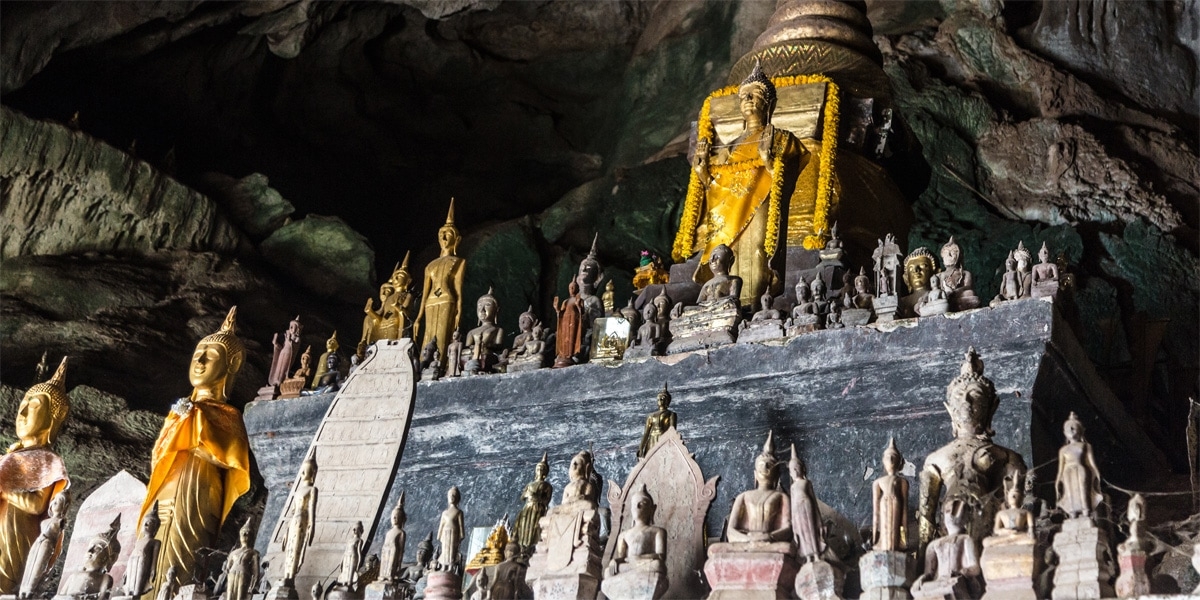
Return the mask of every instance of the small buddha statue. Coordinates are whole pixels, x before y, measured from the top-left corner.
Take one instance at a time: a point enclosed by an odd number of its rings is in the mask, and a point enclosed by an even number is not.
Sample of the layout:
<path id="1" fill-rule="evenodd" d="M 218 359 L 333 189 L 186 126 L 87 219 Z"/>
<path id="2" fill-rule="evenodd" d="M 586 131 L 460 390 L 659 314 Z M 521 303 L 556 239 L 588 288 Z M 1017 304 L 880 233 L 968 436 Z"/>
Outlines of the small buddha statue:
<path id="1" fill-rule="evenodd" d="M 462 375 L 462 362 L 463 345 L 460 332 L 456 329 L 452 333 L 451 342 L 447 345 L 446 350 L 447 359 L 446 372 L 446 377 L 457 377 Z"/>
<path id="2" fill-rule="evenodd" d="M 795 288 L 797 302 L 792 311 L 788 326 L 790 334 L 809 332 L 821 327 L 821 303 L 814 297 L 813 288 L 804 276 L 800 276 Z M 817 278 L 814 282 L 821 280 Z"/>
<path id="3" fill-rule="evenodd" d="M 869 310 L 873 308 L 874 295 L 870 292 L 870 279 L 865 273 L 865 269 L 860 266 L 860 273 L 854 278 L 853 285 L 854 294 L 844 294 L 843 301 L 843 307 L 851 309 L 860 309 Z"/>
<path id="4" fill-rule="evenodd" d="M 513 343 L 512 348 L 514 352 L 519 354 L 523 352 L 525 345 L 532 337 L 532 329 L 539 321 L 533 311 L 531 304 L 528 309 L 519 315 L 518 320 L 518 333 L 515 337 Z"/>
<path id="5" fill-rule="evenodd" d="M 22 600 L 32 598 L 41 592 L 48 572 L 55 561 L 62 546 L 62 540 L 66 521 L 65 517 L 69 503 L 69 495 L 61 492 L 51 500 L 47 512 L 47 517 L 40 523 L 41 532 L 30 547 L 21 580 L 18 597 Z"/>
<path id="6" fill-rule="evenodd" d="M 262 573 L 260 569 L 260 554 L 254 547 L 254 538 L 255 530 L 252 526 L 252 519 L 248 518 L 239 532 L 239 545 L 230 551 L 224 564 L 223 571 L 226 582 L 226 589 L 224 600 L 249 600 L 256 589 Z"/>
<path id="7" fill-rule="evenodd" d="M 811 481 L 806 478 L 806 468 L 804 462 L 799 458 L 794 443 L 791 447 L 791 457 L 789 463 L 789 472 L 791 477 L 790 498 L 791 527 L 798 554 L 810 561 L 817 560 L 825 549 L 824 531 L 819 507 Z"/>
<path id="8" fill-rule="evenodd" d="M 57 598 L 63 600 L 70 598 L 76 600 L 85 600 L 89 598 L 107 598 L 113 587 L 113 579 L 108 573 L 120 554 L 120 545 L 116 538 L 120 528 L 120 514 L 116 518 L 106 531 L 93 537 L 88 544 L 83 563 L 76 572 L 64 573 L 64 580 Z"/>
<path id="9" fill-rule="evenodd" d="M 439 359 L 445 359 L 445 346 L 452 337 L 452 332 L 459 329 L 460 322 L 462 289 L 465 270 L 465 260 L 455 255 L 461 238 L 454 222 L 454 199 L 451 200 L 446 222 L 438 231 L 439 257 L 430 262 L 425 270 L 421 297 L 422 303 L 413 326 L 413 339 L 417 339 L 419 332 L 423 332 L 422 345 L 435 338 L 439 339 Z"/>
<path id="10" fill-rule="evenodd" d="M 325 596 L 325 591 L 323 588 L 322 584 L 319 580 L 318 582 L 314 583 L 310 591 L 313 600 L 322 600 Z"/>
<path id="11" fill-rule="evenodd" d="M 594 320 L 603 317 L 607 314 L 606 307 L 602 298 L 597 295 L 597 290 L 601 283 L 606 280 L 602 266 L 598 260 L 597 248 L 598 234 L 594 236 L 593 243 L 588 254 L 580 263 L 575 281 L 577 283 L 585 320 L 585 331 L 590 332 L 590 327 Z"/>
<path id="12" fill-rule="evenodd" d="M 554 363 L 554 368 L 560 368 L 573 365 L 579 360 L 584 350 L 585 320 L 586 312 L 579 291 L 579 284 L 573 280 L 568 285 L 568 298 L 560 303 L 557 296 L 553 301 L 553 306 L 558 316 L 558 320 L 556 344 L 556 359 Z"/>
<path id="13" fill-rule="evenodd" d="M 294 586 L 295 579 L 305 559 L 308 547 L 312 545 L 315 532 L 318 491 L 314 484 L 317 471 L 316 455 L 310 455 L 301 465 L 299 483 L 292 493 L 292 511 L 288 520 L 287 533 L 282 545 L 283 562 L 282 579 L 277 586 L 290 588 Z"/>
<path id="14" fill-rule="evenodd" d="M 742 278 L 729 274 L 735 258 L 731 249 L 723 244 L 713 249 L 710 255 L 708 264 L 713 276 L 701 287 L 697 301 L 702 306 L 712 306 L 718 303 L 732 303 L 735 307 L 739 305 L 739 299 L 742 287 Z"/>
<path id="15" fill-rule="evenodd" d="M 903 278 L 909 293 L 899 299 L 899 312 L 901 317 L 913 317 L 918 316 L 914 307 L 930 292 L 929 282 L 930 278 L 936 271 L 933 256 L 923 246 L 911 252 L 903 261 Z"/>
<path id="16" fill-rule="evenodd" d="M 666 294 L 666 289 L 665 287 L 660 290 L 659 295 L 653 298 L 651 302 L 656 308 L 657 319 L 659 324 L 662 328 L 662 332 L 667 332 L 671 312 L 673 308 L 672 300 Z"/>
<path id="17" fill-rule="evenodd" d="M 180 587 L 179 580 L 179 568 L 172 564 L 168 569 L 163 578 L 163 583 L 155 596 L 155 600 L 173 600 L 176 596 Z"/>
<path id="18" fill-rule="evenodd" d="M 838 310 L 831 310 L 826 316 L 826 320 L 825 329 L 840 329 L 845 327 L 845 325 L 842 321 L 842 311 Z"/>
<path id="19" fill-rule="evenodd" d="M 1130 498 L 1126 512 L 1126 519 L 1129 525 L 1129 535 L 1126 541 L 1119 545 L 1118 551 L 1123 554 L 1142 553 L 1147 553 L 1152 549 L 1152 545 L 1142 530 L 1145 516 L 1145 500 L 1141 493 L 1136 493 Z"/>
<path id="20" fill-rule="evenodd" d="M 646 418 L 645 427 L 638 452 L 638 458 L 642 458 L 658 443 L 659 437 L 669 429 L 676 427 L 677 419 L 677 414 L 669 409 L 672 398 L 665 382 L 663 388 L 657 396 L 658 410 Z"/>
<path id="21" fill-rule="evenodd" d="M 142 519 L 141 526 L 132 550 L 126 564 L 126 568 L 122 585 L 122 595 L 138 598 L 150 591 L 156 574 L 155 572 L 161 547 L 161 541 L 156 538 L 161 522 L 158 514 L 159 508 L 156 502 Z"/>
<path id="22" fill-rule="evenodd" d="M 51 502 L 68 488 L 70 483 L 63 460 L 50 449 L 69 413 L 69 399 L 65 387 L 66 360 L 65 356 L 49 381 L 30 386 L 19 404 L 14 426 L 17 440 L 0 459 L 0 594 L 17 594 L 30 548 L 40 534 L 42 520 L 47 516 Z"/>
<path id="23" fill-rule="evenodd" d="M 667 545 L 667 533 L 665 529 L 654 524 L 654 516 L 657 508 L 645 485 L 644 483 L 630 498 L 630 506 L 634 519 L 634 525 L 620 535 L 612 558 L 606 570 L 602 586 L 606 596 L 614 600 L 621 600 L 625 597 L 642 597 L 630 595 L 631 588 L 647 589 L 650 585 L 637 585 L 650 577 L 655 584 L 651 598 L 656 600 L 664 594 L 668 586 L 666 561 Z"/>
<path id="24" fill-rule="evenodd" d="M 994 307 L 1001 302 L 1016 300 L 1021 297 L 1021 283 L 1020 276 L 1016 268 L 1017 262 L 1012 251 L 1010 251 L 1005 262 L 1005 271 L 1002 277 L 999 293 L 991 302 L 989 306 Z"/>
<path id="25" fill-rule="evenodd" d="M 904 464 L 903 458 L 892 437 L 883 454 L 883 464 L 886 474 L 872 482 L 873 513 L 872 540 L 873 551 L 905 552 L 907 544 L 907 505 L 909 482 L 900 472 Z"/>
<path id="26" fill-rule="evenodd" d="M 1057 507 L 1065 513 L 1068 518 L 1092 518 L 1096 509 L 1104 499 L 1099 487 L 1101 479 L 1093 454 L 1091 445 L 1084 439 L 1084 426 L 1075 413 L 1071 412 L 1063 427 L 1066 442 L 1058 453 L 1058 470 L 1055 483 L 1057 495 Z"/>
<path id="27" fill-rule="evenodd" d="M 658 316 L 658 307 L 654 302 L 645 303 L 642 312 L 642 323 L 638 328 L 634 343 L 626 352 L 625 358 L 632 358 L 636 356 L 652 356 L 661 354 L 665 333 L 665 329 L 660 323 Z"/>
<path id="28" fill-rule="evenodd" d="M 464 345 L 469 355 L 465 365 L 472 365 L 476 368 L 464 366 L 464 370 L 469 373 L 475 371 L 489 372 L 498 360 L 497 353 L 503 344 L 504 330 L 495 324 L 499 309 L 497 300 L 492 294 L 490 286 L 488 292 L 477 300 L 477 315 L 481 324 L 467 333 Z"/>
<path id="29" fill-rule="evenodd" d="M 277 332 L 272 338 L 273 357 L 267 380 L 268 386 L 277 386 L 287 378 L 295 359 L 298 346 L 303 327 L 297 315 L 290 323 L 283 335 L 283 340 L 281 341 Z"/>
<path id="30" fill-rule="evenodd" d="M 924 574 L 913 583 L 912 592 L 914 598 L 942 598 L 965 599 L 982 597 L 983 583 L 978 553 L 974 540 L 963 532 L 963 511 L 967 509 L 966 504 L 958 501 L 946 502 L 943 512 L 943 524 L 947 532 L 945 536 L 933 540 L 926 549 Z"/>
<path id="31" fill-rule="evenodd" d="M 768 542 L 792 541 L 790 506 L 787 495 L 778 490 L 779 465 L 774 453 L 773 432 L 770 432 L 759 456 L 755 459 L 754 466 L 755 489 L 741 493 L 736 497 L 728 519 L 727 538 L 730 543 Z"/>
<path id="32" fill-rule="evenodd" d="M 427 572 L 433 567 L 432 562 L 434 551 L 431 531 L 427 537 L 418 542 L 416 553 L 416 562 L 402 568 L 400 579 L 410 586 L 416 588 L 418 583 L 424 579 Z"/>
<path id="33" fill-rule="evenodd" d="M 928 317 L 947 313 L 950 309 L 950 302 L 942 286 L 941 279 L 941 275 L 935 273 L 929 277 L 929 291 L 924 297 L 920 299 L 914 307 L 915 312 L 922 317 Z"/>
<path id="34" fill-rule="evenodd" d="M 326 342 L 326 352 L 321 355 L 318 359 L 315 373 L 310 387 L 315 390 L 329 386 L 331 384 L 325 381 L 325 376 L 331 371 L 336 370 L 340 367 L 339 344 L 336 330 Z M 337 357 L 331 365 L 330 360 L 331 357 Z"/>
<path id="35" fill-rule="evenodd" d="M 522 545 L 511 540 L 504 548 L 504 560 L 495 569 L 495 574 L 489 591 L 492 600 L 517 600 L 523 596 L 522 591 L 526 568 L 520 561 Z"/>
<path id="36" fill-rule="evenodd" d="M 943 265 L 943 270 L 939 277 L 940 288 L 945 294 L 953 311 L 959 311 L 977 308 L 981 305 L 980 299 L 974 292 L 972 274 L 962 266 L 962 259 L 961 248 L 951 235 L 948 242 L 941 248 L 940 252 Z"/>
<path id="37" fill-rule="evenodd" d="M 752 315 L 751 322 L 756 322 L 770 320 L 780 320 L 782 317 L 781 311 L 771 308 L 774 300 L 768 289 L 760 299 L 760 309 Z"/>
<path id="38" fill-rule="evenodd" d="M 492 583 L 488 574 L 488 570 L 485 568 L 480 570 L 478 575 L 474 583 L 474 592 L 470 595 L 470 600 L 491 600 L 491 589 Z"/>
<path id="39" fill-rule="evenodd" d="M 918 512 L 922 547 L 937 536 L 936 519 L 939 505 L 958 499 L 968 505 L 964 514 L 964 529 L 977 543 L 990 534 L 995 513 L 1003 504 L 999 501 L 1005 479 L 1024 475 L 1026 468 L 1020 454 L 992 442 L 991 420 L 1000 403 L 993 382 L 984 376 L 983 362 L 972 348 L 967 351 L 959 373 L 947 387 L 945 405 L 951 421 L 955 439 L 926 456 L 920 475 L 920 488 Z"/>
<path id="40" fill-rule="evenodd" d="M 1031 285 L 1030 294 L 1032 298 L 1053 297 L 1057 293 L 1059 285 L 1059 270 L 1057 265 L 1050 261 L 1050 253 L 1044 241 L 1038 255 L 1040 263 L 1033 266 L 1031 277 Z"/>
<path id="41" fill-rule="evenodd" d="M 615 308 L 615 294 L 614 283 L 610 278 L 605 285 L 605 290 L 602 296 L 602 304 L 604 308 L 604 314 L 607 316 L 613 316 Z"/>
<path id="42" fill-rule="evenodd" d="M 314 384 L 316 387 L 315 393 L 329 393 L 339 391 L 343 379 L 340 370 L 340 366 L 341 356 L 336 352 L 327 352 L 324 358 L 323 373 L 314 379 Z"/>
<path id="43" fill-rule="evenodd" d="M 352 594 L 359 591 L 359 570 L 363 563 L 365 558 L 364 554 L 366 549 L 362 536 L 364 530 L 361 521 L 357 521 L 350 531 L 351 537 L 347 542 L 344 550 L 338 577 L 326 592 L 327 597 L 332 592 L 337 591 L 343 593 L 348 592 Z"/>
<path id="44" fill-rule="evenodd" d="M 1032 258 L 1030 253 L 1023 244 L 1023 241 L 1018 241 L 1018 247 L 1013 251 L 1013 255 L 1016 261 L 1016 270 L 1020 286 L 1020 292 L 1018 297 L 1022 299 L 1031 297 L 1032 278 L 1031 267 Z"/>
<path id="45" fill-rule="evenodd" d="M 1023 508 L 1024 492 L 1020 482 L 1020 477 L 1006 479 L 1005 488 L 1006 507 L 996 513 L 993 525 L 993 535 L 984 540 L 984 545 L 988 546 L 1015 538 L 1026 538 L 1031 544 L 1034 539 L 1034 519 L 1032 514 L 1027 510 Z"/>
<path id="46" fill-rule="evenodd" d="M 311 372 L 311 346 L 308 346 L 300 359 L 300 367 L 288 378 L 279 384 L 278 389 L 279 390 L 278 397 L 282 399 L 287 399 L 299 397 L 306 386 Z"/>
<path id="47" fill-rule="evenodd" d="M 399 581 L 401 577 L 406 540 L 405 528 L 407 517 L 405 511 L 405 494 L 402 490 L 399 498 L 390 516 L 390 528 L 386 534 L 380 553 L 379 581 L 386 583 L 394 583 Z"/>
<path id="48" fill-rule="evenodd" d="M 459 509 L 460 493 L 456 486 L 452 486 L 447 493 L 447 508 L 442 512 L 439 523 L 437 537 L 441 550 L 438 560 L 440 570 L 453 570 L 462 564 L 460 553 L 460 546 L 465 533 L 464 518 L 463 512 Z"/>
<path id="49" fill-rule="evenodd" d="M 219 330 L 198 342 L 189 367 L 189 378 L 194 390 L 191 395 L 176 402 L 166 417 L 151 457 L 151 474 L 139 521 L 158 500 L 161 523 L 157 538 L 163 542 L 155 575 L 162 578 L 171 564 L 178 566 L 180 579 L 192 581 L 197 553 L 202 547 L 214 547 L 221 526 L 236 500 L 250 488 L 249 443 L 240 411 L 226 401 L 244 361 L 245 347 L 236 335 L 236 310 L 235 306 L 230 311 Z M 163 585 L 160 578 L 155 584 L 155 591 Z"/>
<path id="50" fill-rule="evenodd" d="M 621 318 L 625 320 L 629 323 L 631 328 L 636 329 L 639 325 L 640 315 L 633 305 L 634 301 L 632 296 L 628 301 L 625 307 L 621 309 L 620 314 Z"/>
<path id="51" fill-rule="evenodd" d="M 438 342 L 435 337 L 427 343 L 421 350 L 418 361 L 420 370 L 420 378 L 426 380 L 437 380 L 440 369 L 440 365 L 437 360 L 438 350 Z"/>
<path id="52" fill-rule="evenodd" d="M 540 539 L 541 530 L 539 524 L 540 519 L 545 515 L 552 497 L 553 488 L 546 480 L 549 470 L 546 452 L 541 459 L 535 466 L 534 480 L 526 484 L 521 494 L 523 505 L 518 514 L 513 529 L 513 537 L 522 547 L 531 551 Z"/>

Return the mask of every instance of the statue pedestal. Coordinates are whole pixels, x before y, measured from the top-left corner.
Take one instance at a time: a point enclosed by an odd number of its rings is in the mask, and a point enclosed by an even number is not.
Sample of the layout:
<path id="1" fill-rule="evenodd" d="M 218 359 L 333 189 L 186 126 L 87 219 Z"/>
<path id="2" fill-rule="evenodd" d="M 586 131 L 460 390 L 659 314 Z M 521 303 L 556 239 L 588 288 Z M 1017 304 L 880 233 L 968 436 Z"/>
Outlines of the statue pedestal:
<path id="1" fill-rule="evenodd" d="M 288 581 L 283 581 L 272 587 L 266 595 L 266 600 L 299 600 L 299 596 L 292 582 Z"/>
<path id="2" fill-rule="evenodd" d="M 1141 549 L 1129 550 L 1122 548 L 1118 554 L 1118 561 L 1120 574 L 1115 583 L 1115 591 L 1118 598 L 1129 598 L 1151 594 L 1150 584 L 1145 567 L 1147 556 Z"/>
<path id="3" fill-rule="evenodd" d="M 199 586 L 195 584 L 189 584 L 180 587 L 178 592 L 173 600 L 208 600 L 209 596 L 203 586 Z"/>
<path id="4" fill-rule="evenodd" d="M 737 337 L 738 343 L 767 341 L 780 339 L 784 337 L 785 333 L 782 320 L 774 319 L 765 319 L 763 320 L 745 322 L 743 327 Z"/>
<path id="5" fill-rule="evenodd" d="M 537 551 L 530 559 L 525 578 L 538 600 L 594 600 L 600 585 L 602 545 L 598 536 L 601 518 L 596 508 L 569 510 L 560 505 L 550 511 L 540 522 L 543 538 L 537 545 Z"/>
<path id="6" fill-rule="evenodd" d="M 734 343 L 737 338 L 737 327 L 741 319 L 739 311 L 735 303 L 730 301 L 719 301 L 709 306 L 685 307 L 683 314 L 671 320 L 669 326 L 672 340 L 667 349 L 667 354 L 674 354 L 704 349 Z"/>
<path id="7" fill-rule="evenodd" d="M 278 399 L 292 399 L 300 397 L 306 382 L 304 378 L 294 378 L 284 380 L 278 387 Z"/>
<path id="8" fill-rule="evenodd" d="M 872 309 L 848 308 L 843 308 L 841 312 L 841 319 L 843 324 L 848 327 L 859 326 L 866 325 L 870 320 L 873 314 Z"/>
<path id="9" fill-rule="evenodd" d="M 919 317 L 927 317 L 949 313 L 949 303 L 947 299 L 942 298 L 935 300 L 928 300 L 923 304 L 921 304 L 914 308 Z"/>
<path id="10" fill-rule="evenodd" d="M 795 588 L 796 596 L 802 600 L 841 600 L 841 591 L 845 575 L 828 562 L 818 559 L 807 562 L 799 571 L 796 577 Z"/>
<path id="11" fill-rule="evenodd" d="M 1057 280 L 1050 280 L 1031 285 L 1030 293 L 1030 297 L 1034 299 L 1045 298 L 1054 298 L 1057 294 L 1059 287 Z"/>
<path id="12" fill-rule="evenodd" d="M 462 581 L 461 576 L 450 571 L 432 571 L 427 574 L 427 583 L 424 597 L 428 600 L 460 600 L 462 596 Z"/>
<path id="13" fill-rule="evenodd" d="M 660 572 L 631 570 L 606 577 L 601 584 L 601 589 L 608 600 L 657 600 L 666 592 L 668 585 L 666 573 Z"/>
<path id="14" fill-rule="evenodd" d="M 533 355 L 535 356 L 521 357 L 510 360 L 507 369 L 507 373 L 513 373 L 540 369 L 546 367 L 546 359 L 544 355 Z"/>
<path id="15" fill-rule="evenodd" d="M 637 344 L 627 348 L 622 359 L 627 360 L 639 358 L 647 358 L 653 356 L 660 355 L 659 345 L 641 344 Z"/>
<path id="16" fill-rule="evenodd" d="M 704 566 L 704 572 L 712 589 L 709 600 L 771 600 L 790 597 L 793 590 L 795 578 L 799 568 L 793 554 L 792 544 L 785 542 L 760 542 L 756 543 L 719 543 L 711 545 L 708 550 L 708 560 Z"/>
<path id="17" fill-rule="evenodd" d="M 905 600 L 910 596 L 904 586 L 907 578 L 907 556 L 904 552 L 888 551 L 870 551 L 863 555 L 859 562 L 860 579 L 862 591 L 862 600 Z"/>
<path id="18" fill-rule="evenodd" d="M 390 582 L 377 581 L 368 585 L 364 591 L 364 600 L 397 600 L 404 597 L 404 585 L 397 582 Z"/>
<path id="19" fill-rule="evenodd" d="M 814 332 L 820 329 L 824 329 L 823 320 L 820 315 L 812 314 L 804 314 L 793 317 L 789 321 L 789 325 L 786 329 L 787 335 L 794 336 Z"/>
<path id="20" fill-rule="evenodd" d="M 875 298 L 873 302 L 873 306 L 876 317 L 876 321 L 881 323 L 890 322 L 896 319 L 899 301 L 898 295 L 880 295 Z"/>
<path id="21" fill-rule="evenodd" d="M 1034 540 L 1024 536 L 986 537 L 980 561 L 981 570 L 988 586 L 984 596 L 986 600 L 1037 600 L 1034 582 L 1037 555 Z"/>
<path id="22" fill-rule="evenodd" d="M 355 591 L 348 586 L 338 583 L 333 583 L 325 592 L 322 600 L 363 600 L 363 595 Z"/>
<path id="23" fill-rule="evenodd" d="M 1053 546 L 1059 562 L 1055 571 L 1052 598 L 1056 600 L 1102 598 L 1112 597 L 1115 590 L 1107 583 L 1111 579 L 1113 567 L 1107 534 L 1092 523 L 1091 519 L 1084 517 L 1064 521 L 1060 532 L 1054 537 Z"/>
<path id="24" fill-rule="evenodd" d="M 912 587 L 912 597 L 916 600 L 926 599 L 931 600 L 968 600 L 979 597 L 977 593 L 974 593 L 966 578 L 961 576 L 953 576 L 951 577 L 922 582 Z"/>
<path id="25" fill-rule="evenodd" d="M 275 385 L 269 385 L 263 387 L 258 390 L 258 394 L 254 400 L 271 400 L 279 398 L 279 387 Z"/>

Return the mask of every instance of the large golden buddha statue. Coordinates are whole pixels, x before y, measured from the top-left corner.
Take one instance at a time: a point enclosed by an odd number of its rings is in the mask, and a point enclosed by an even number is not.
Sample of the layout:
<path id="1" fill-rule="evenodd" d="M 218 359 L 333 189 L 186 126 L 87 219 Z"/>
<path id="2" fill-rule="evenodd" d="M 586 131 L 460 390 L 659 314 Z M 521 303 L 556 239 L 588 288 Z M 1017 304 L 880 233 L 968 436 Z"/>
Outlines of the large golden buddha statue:
<path id="1" fill-rule="evenodd" d="M 69 400 L 65 387 L 66 356 L 50 380 L 30 387 L 20 403 L 15 422 L 17 440 L 0 459 L 0 594 L 16 594 L 29 549 L 40 533 L 40 522 L 46 515 L 52 500 L 70 486 L 63 460 L 50 449 L 69 413 Z"/>
<path id="2" fill-rule="evenodd" d="M 412 282 L 409 270 L 409 253 L 406 254 L 402 262 L 395 268 L 390 278 L 381 285 L 379 295 L 379 308 L 377 312 L 373 307 L 375 302 L 368 298 L 364 311 L 363 333 L 356 351 L 360 360 L 365 358 L 366 350 L 373 343 L 380 340 L 393 340 L 400 339 L 411 324 L 412 293 L 410 287 Z"/>
<path id="3" fill-rule="evenodd" d="M 193 387 L 192 395 L 177 401 L 168 414 L 152 451 L 150 481 L 138 521 L 157 503 L 161 524 L 156 537 L 161 543 L 154 585 L 154 596 L 166 581 L 168 568 L 177 567 L 180 581 L 192 581 L 196 552 L 202 547 L 212 547 L 216 544 L 219 532 L 234 503 L 250 486 L 249 443 L 240 411 L 227 403 L 227 396 L 244 361 L 246 348 L 236 335 L 236 307 L 232 307 L 219 331 L 202 339 L 197 345 L 189 366 L 189 380 Z"/>
<path id="4" fill-rule="evenodd" d="M 439 257 L 429 263 L 424 272 L 422 304 L 413 327 L 413 340 L 417 339 L 419 332 L 424 333 L 419 346 L 423 347 L 435 339 L 438 349 L 438 359 L 441 364 L 446 364 L 446 347 L 454 332 L 459 328 L 462 290 L 465 271 L 465 260 L 455 255 L 461 238 L 454 222 L 454 199 L 451 200 L 446 222 L 438 231 Z"/>

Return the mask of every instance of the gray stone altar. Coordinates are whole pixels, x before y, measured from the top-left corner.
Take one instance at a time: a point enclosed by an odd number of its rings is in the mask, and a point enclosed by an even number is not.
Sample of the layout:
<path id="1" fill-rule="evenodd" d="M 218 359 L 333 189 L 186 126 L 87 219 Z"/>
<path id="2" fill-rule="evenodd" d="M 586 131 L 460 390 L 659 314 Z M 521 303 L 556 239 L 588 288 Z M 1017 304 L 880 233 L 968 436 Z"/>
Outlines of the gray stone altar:
<path id="1" fill-rule="evenodd" d="M 411 339 L 382 340 L 370 347 L 366 358 L 350 376 L 326 411 L 304 456 L 314 453 L 318 466 L 315 487 L 321 492 L 316 512 L 315 533 L 295 582 L 296 589 L 306 590 L 332 572 L 342 563 L 346 532 L 360 520 L 366 529 L 363 539 L 371 540 L 377 532 L 381 534 L 388 528 L 379 526 L 385 504 L 385 498 L 405 444 L 413 409 L 415 390 Z M 278 513 L 266 514 L 275 524 L 265 552 L 267 563 L 282 564 L 281 548 L 292 501 L 290 494 Z M 298 479 L 297 463 L 292 471 Z M 268 576 L 278 576 L 274 569 Z"/>
<path id="2" fill-rule="evenodd" d="M 671 427 L 636 465 L 622 487 L 610 480 L 608 484 L 608 501 L 612 511 L 612 530 L 601 561 L 606 565 L 612 560 L 620 533 L 630 527 L 634 518 L 629 512 L 629 497 L 644 484 L 658 507 L 653 522 L 667 531 L 667 570 L 669 586 L 663 598 L 701 598 L 705 591 L 698 574 L 705 560 L 705 519 L 716 490 L 718 476 L 707 480 L 677 431 Z"/>
<path id="3" fill-rule="evenodd" d="M 514 482 L 525 482 L 542 451 L 548 451 L 552 485 L 559 491 L 566 483 L 566 463 L 581 445 L 591 442 L 597 470 L 618 479 L 634 468 L 648 399 L 669 379 L 681 430 L 706 476 L 722 476 L 705 529 L 715 538 L 736 493 L 751 486 L 745 458 L 759 453 L 762 432 L 773 427 L 780 444 L 795 443 L 813 473 L 821 473 L 821 499 L 855 523 L 870 523 L 871 491 L 863 472 L 881 473 L 879 450 L 892 435 L 904 441 L 904 454 L 915 469 L 952 434 L 943 405 L 946 383 L 958 373 L 964 350 L 973 345 L 985 361 L 1001 399 L 993 421 L 997 442 L 1022 453 L 1030 465 L 1054 459 L 1061 441 L 1060 426 L 1069 411 L 1076 411 L 1097 439 L 1123 445 L 1129 452 L 1106 452 L 1098 446 L 1097 459 L 1108 473 L 1158 473 L 1165 461 L 1098 376 L 1054 304 L 1042 302 L 1015 302 L 988 309 L 922 319 L 817 332 L 785 340 L 781 345 L 735 344 L 697 353 L 623 361 L 617 366 L 596 365 L 420 383 L 407 446 L 383 505 L 391 507 L 404 488 L 411 532 L 430 531 L 444 506 L 441 494 L 413 494 L 414 489 L 437 489 L 451 479 L 464 491 L 464 512 L 482 516 L 469 526 L 489 524 L 495 516 L 520 509 Z M 300 431 L 269 424 L 260 402 L 246 410 L 246 423 L 260 466 L 269 463 L 258 451 L 264 445 L 281 445 L 279 432 Z M 304 397 L 286 402 L 289 412 L 319 398 Z M 385 533 L 381 527 L 374 536 L 371 552 L 376 552 Z M 294 474 L 304 453 L 299 451 L 287 467 Z"/>
<path id="4" fill-rule="evenodd" d="M 120 545 L 120 551 L 109 571 L 115 585 L 119 585 L 122 580 L 129 556 L 132 551 L 140 524 L 138 517 L 146 491 L 146 485 L 123 469 L 90 494 L 82 503 L 76 516 L 63 564 L 63 574 L 77 571 L 83 564 L 90 540 L 96 536 L 107 531 L 114 518 L 119 514 L 122 523 L 115 539 Z M 63 592 L 64 577 L 60 582 L 59 593 Z"/>

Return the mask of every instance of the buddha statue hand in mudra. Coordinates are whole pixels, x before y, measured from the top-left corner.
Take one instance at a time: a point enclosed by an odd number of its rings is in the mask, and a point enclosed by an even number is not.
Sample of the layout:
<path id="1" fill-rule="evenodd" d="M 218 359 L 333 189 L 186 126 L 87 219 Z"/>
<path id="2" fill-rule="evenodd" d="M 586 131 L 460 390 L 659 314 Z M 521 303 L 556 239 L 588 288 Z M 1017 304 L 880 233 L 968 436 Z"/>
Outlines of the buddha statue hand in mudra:
<path id="1" fill-rule="evenodd" d="M 236 335 L 236 307 L 232 307 L 218 332 L 205 337 L 197 345 L 189 366 L 189 380 L 194 389 L 189 397 L 180 399 L 168 414 L 152 451 L 150 478 L 139 521 L 157 504 L 161 525 L 155 537 L 163 543 L 159 555 L 154 586 L 155 594 L 164 585 L 169 567 L 177 565 L 181 581 L 192 581 L 198 552 L 201 548 L 215 546 L 220 528 L 236 500 L 249 489 L 249 443 L 240 412 L 226 401 L 244 361 L 246 348 Z"/>
<path id="2" fill-rule="evenodd" d="M 30 548 L 41 533 L 41 522 L 47 515 L 52 501 L 67 489 L 69 482 L 63 460 L 50 449 L 69 413 L 69 400 L 65 386 L 66 360 L 65 356 L 50 381 L 30 386 L 20 403 L 15 421 L 17 440 L 0 459 L 0 594 L 13 594 L 17 592 Z"/>

